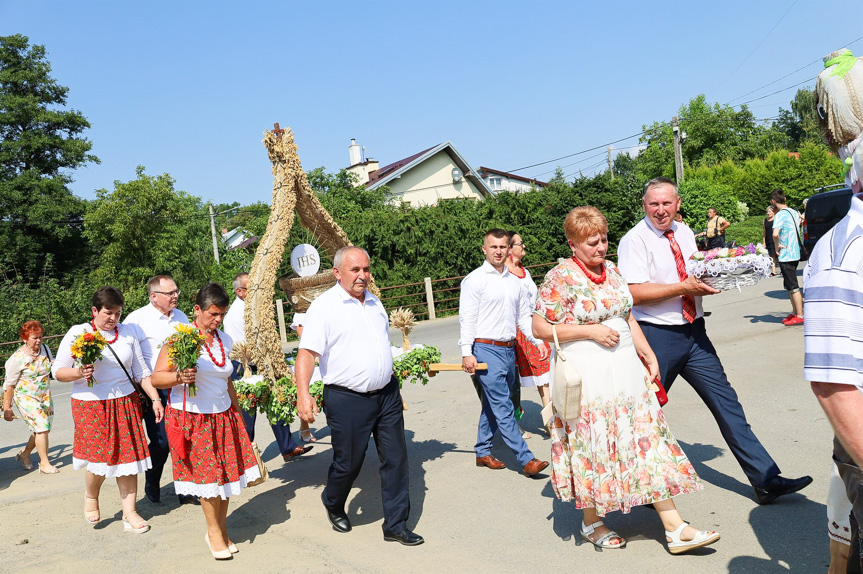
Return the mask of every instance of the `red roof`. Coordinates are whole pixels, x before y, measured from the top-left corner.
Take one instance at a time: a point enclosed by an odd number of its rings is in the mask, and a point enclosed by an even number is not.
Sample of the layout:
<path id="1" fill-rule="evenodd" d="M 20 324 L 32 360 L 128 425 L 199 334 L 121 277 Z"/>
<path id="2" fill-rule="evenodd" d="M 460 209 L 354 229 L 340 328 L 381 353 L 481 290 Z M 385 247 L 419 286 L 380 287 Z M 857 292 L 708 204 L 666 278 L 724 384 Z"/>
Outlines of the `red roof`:
<path id="1" fill-rule="evenodd" d="M 420 152 L 398 161 L 385 166 L 376 170 L 369 172 L 369 180 L 366 185 L 374 184 L 376 181 L 384 177 L 393 171 L 398 169 L 408 164 L 437 146 L 433 146 Z"/>
<path id="2" fill-rule="evenodd" d="M 512 179 L 534 184 L 541 187 L 547 187 L 548 183 L 533 179 L 494 169 L 481 166 L 479 169 L 481 177 L 485 178 L 486 174 L 493 174 L 503 176 Z"/>

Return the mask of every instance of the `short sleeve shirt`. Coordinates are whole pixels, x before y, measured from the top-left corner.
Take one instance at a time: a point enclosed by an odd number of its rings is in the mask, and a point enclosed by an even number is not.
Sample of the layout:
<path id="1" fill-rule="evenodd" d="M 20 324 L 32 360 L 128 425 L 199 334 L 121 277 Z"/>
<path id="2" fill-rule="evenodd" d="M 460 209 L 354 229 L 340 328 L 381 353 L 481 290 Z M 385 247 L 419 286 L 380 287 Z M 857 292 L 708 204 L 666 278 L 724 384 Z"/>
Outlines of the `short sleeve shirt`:
<path id="1" fill-rule="evenodd" d="M 774 231 L 779 230 L 778 243 L 776 247 L 778 254 L 778 260 L 781 262 L 799 261 L 801 257 L 800 248 L 799 221 L 799 213 L 789 208 L 783 208 L 774 216 L 773 227 Z M 783 248 L 779 250 L 780 245 Z"/>

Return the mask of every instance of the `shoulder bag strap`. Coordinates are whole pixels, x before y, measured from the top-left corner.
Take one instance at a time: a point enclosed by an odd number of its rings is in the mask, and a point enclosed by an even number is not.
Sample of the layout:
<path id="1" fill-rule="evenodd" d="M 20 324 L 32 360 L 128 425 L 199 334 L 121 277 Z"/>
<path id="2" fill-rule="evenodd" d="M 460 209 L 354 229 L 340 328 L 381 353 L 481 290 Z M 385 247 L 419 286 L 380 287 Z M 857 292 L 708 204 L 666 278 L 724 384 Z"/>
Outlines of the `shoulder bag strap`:
<path id="1" fill-rule="evenodd" d="M 780 211 L 788 211 L 788 212 L 792 219 L 792 222 L 794 225 L 798 241 L 802 247 L 803 241 L 801 235 L 799 223 L 799 216 L 794 212 L 788 208 L 784 208 Z"/>
<path id="2" fill-rule="evenodd" d="M 555 347 L 556 356 L 559 357 L 561 361 L 566 361 L 566 358 L 560 346 L 556 329 L 556 325 L 552 323 L 552 331 Z"/>

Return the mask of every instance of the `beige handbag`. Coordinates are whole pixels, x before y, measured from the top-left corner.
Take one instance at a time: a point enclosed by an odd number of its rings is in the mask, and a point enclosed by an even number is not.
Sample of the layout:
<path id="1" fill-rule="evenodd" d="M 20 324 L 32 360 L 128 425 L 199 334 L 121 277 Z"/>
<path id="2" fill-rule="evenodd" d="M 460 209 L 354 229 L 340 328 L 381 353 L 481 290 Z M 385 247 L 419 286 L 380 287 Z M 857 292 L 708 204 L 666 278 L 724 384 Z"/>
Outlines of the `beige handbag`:
<path id="1" fill-rule="evenodd" d="M 559 417 L 564 420 L 576 419 L 580 416 L 581 408 L 581 401 L 582 379 L 578 370 L 572 361 L 568 361 L 560 346 L 556 330 L 556 325 L 552 325 L 552 330 L 555 347 L 554 376 L 552 391 L 552 404 Z"/>
<path id="2" fill-rule="evenodd" d="M 255 442 L 252 442 L 251 444 L 258 467 L 260 473 L 260 477 L 249 483 L 247 486 L 250 487 L 256 486 L 265 482 L 269 477 L 267 468 L 265 464 L 262 459 L 260 452 Z"/>

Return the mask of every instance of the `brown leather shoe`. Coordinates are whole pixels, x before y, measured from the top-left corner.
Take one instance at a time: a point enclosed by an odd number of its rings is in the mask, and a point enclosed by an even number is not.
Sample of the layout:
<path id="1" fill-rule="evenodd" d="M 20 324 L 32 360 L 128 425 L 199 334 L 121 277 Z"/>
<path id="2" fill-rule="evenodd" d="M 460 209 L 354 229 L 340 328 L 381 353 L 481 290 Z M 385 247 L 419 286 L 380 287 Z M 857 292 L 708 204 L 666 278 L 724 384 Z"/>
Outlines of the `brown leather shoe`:
<path id="1" fill-rule="evenodd" d="M 495 470 L 501 469 L 505 468 L 505 464 L 491 455 L 488 455 L 484 457 L 476 457 L 476 467 L 486 467 Z"/>
<path id="2" fill-rule="evenodd" d="M 526 465 L 525 465 L 523 469 L 523 473 L 525 476 L 532 477 L 536 475 L 548 466 L 549 463 L 535 458 Z"/>

